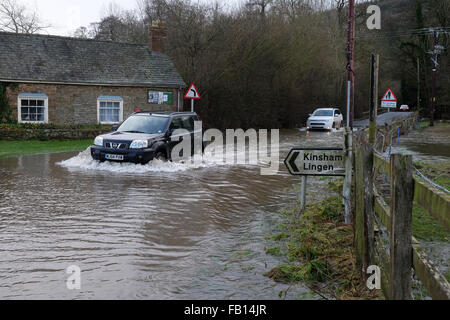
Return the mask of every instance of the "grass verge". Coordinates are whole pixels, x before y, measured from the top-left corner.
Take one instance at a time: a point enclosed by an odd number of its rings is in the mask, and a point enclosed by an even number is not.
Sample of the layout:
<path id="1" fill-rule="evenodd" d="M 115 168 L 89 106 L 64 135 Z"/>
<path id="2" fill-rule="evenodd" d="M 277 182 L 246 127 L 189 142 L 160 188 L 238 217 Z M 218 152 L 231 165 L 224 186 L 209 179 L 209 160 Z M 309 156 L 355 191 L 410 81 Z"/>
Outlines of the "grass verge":
<path id="1" fill-rule="evenodd" d="M 435 242 L 435 241 L 448 242 L 450 239 L 450 232 L 437 220 L 428 213 L 425 210 L 415 203 L 413 208 L 412 225 L 412 232 L 414 236 L 419 240 L 430 242 L 430 241 Z"/>
<path id="2" fill-rule="evenodd" d="M 450 126 L 450 122 L 446 121 L 435 121 L 435 126 Z M 424 120 L 426 121 L 421 121 L 419 124 L 420 129 L 422 129 L 428 127 L 430 122 L 429 120 Z"/>
<path id="3" fill-rule="evenodd" d="M 0 158 L 36 154 L 43 154 L 48 153 L 63 152 L 80 151 L 84 150 L 92 144 L 92 138 L 87 140 L 79 140 L 61 141 L 57 140 L 45 141 L 32 140 L 28 141 L 0 141 Z"/>
<path id="4" fill-rule="evenodd" d="M 277 266 L 265 274 L 275 281 L 291 283 L 300 282 L 306 283 L 310 288 L 324 298 L 343 299 L 378 299 L 382 298 L 380 291 L 371 291 L 367 289 L 364 277 L 356 265 L 356 258 L 353 251 L 353 227 L 343 224 L 343 206 L 341 197 L 334 196 L 317 203 L 308 205 L 306 210 L 301 213 L 298 206 L 288 210 L 283 210 L 281 213 L 286 221 L 278 226 L 278 233 L 273 236 L 272 240 L 277 242 L 277 246 L 266 250 L 267 254 L 284 255 L 288 262 Z"/>

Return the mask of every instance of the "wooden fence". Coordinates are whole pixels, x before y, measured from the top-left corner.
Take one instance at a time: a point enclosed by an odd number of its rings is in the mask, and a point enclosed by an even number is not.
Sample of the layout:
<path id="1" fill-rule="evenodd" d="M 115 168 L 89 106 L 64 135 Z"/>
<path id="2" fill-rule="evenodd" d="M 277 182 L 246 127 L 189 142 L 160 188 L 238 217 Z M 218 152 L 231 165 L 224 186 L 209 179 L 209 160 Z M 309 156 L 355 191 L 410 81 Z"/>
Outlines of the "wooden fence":
<path id="1" fill-rule="evenodd" d="M 373 146 L 369 144 L 364 136 L 364 132 L 359 132 L 354 146 L 355 154 L 355 194 L 356 200 L 354 217 L 355 235 L 355 243 L 358 263 L 365 271 L 369 265 L 378 265 L 381 270 L 381 283 L 383 292 L 387 299 L 411 299 L 412 269 L 433 299 L 450 299 L 450 284 L 429 259 L 417 240 L 412 236 L 412 216 L 413 202 L 415 201 L 448 228 L 450 211 L 450 196 L 414 174 L 414 169 L 411 155 L 392 154 L 389 160 L 375 152 Z M 405 132 L 411 128 L 410 118 L 397 123 L 398 127 L 392 126 L 383 132 L 389 139 L 400 131 Z M 377 181 L 384 179 L 384 184 Z"/>

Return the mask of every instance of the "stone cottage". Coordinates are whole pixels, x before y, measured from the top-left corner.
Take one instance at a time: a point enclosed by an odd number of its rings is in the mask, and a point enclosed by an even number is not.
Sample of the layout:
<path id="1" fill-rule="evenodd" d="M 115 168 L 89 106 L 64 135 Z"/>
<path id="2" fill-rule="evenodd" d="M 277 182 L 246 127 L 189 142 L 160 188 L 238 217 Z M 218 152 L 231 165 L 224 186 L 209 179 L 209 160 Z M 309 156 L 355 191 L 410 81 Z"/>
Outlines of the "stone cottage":
<path id="1" fill-rule="evenodd" d="M 149 32 L 149 46 L 141 45 L 43 35 L 12 34 L 0 32 L 0 81 L 8 84 L 7 92 L 14 117 L 21 123 L 88 124 L 115 124 L 121 122 L 137 109 L 150 110 L 181 110 L 183 94 L 186 85 L 171 61 L 161 50 L 161 39 L 165 34 L 164 30 L 154 25 Z"/>

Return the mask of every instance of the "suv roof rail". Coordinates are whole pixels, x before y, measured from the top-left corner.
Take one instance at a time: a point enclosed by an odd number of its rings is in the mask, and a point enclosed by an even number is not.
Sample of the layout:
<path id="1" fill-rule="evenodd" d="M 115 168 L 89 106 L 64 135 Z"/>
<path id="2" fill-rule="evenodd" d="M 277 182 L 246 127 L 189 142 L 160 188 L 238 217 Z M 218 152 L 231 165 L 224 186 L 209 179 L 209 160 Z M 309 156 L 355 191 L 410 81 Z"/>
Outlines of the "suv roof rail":
<path id="1" fill-rule="evenodd" d="M 141 110 L 133 113 L 134 114 L 139 114 L 146 113 L 150 114 L 167 115 L 174 115 L 191 114 L 197 114 L 194 112 L 186 112 L 168 111 L 155 111 Z"/>

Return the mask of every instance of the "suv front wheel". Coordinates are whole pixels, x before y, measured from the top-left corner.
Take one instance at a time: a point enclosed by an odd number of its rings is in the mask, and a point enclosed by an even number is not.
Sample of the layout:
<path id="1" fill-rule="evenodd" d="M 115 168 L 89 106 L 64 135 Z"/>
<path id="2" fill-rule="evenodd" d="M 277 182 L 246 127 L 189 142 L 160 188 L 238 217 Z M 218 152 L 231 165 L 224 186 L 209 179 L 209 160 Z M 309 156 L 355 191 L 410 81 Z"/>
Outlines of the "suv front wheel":
<path id="1" fill-rule="evenodd" d="M 155 159 L 165 162 L 169 161 L 168 160 L 167 157 L 165 153 L 161 151 L 158 151 L 154 158 Z"/>

